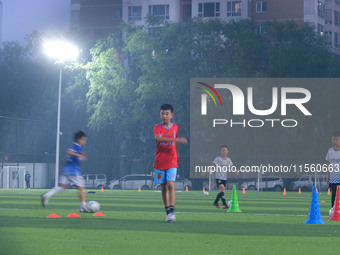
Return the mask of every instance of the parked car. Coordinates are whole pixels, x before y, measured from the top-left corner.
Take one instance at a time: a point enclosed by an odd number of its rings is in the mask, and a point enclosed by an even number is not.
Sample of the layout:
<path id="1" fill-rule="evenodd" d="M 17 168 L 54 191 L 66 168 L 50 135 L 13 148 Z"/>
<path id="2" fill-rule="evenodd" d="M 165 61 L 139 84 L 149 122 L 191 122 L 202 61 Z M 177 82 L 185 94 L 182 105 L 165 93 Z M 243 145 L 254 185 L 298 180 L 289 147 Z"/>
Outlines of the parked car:
<path id="1" fill-rule="evenodd" d="M 311 191 L 314 185 L 315 180 L 315 176 L 302 176 L 300 179 L 291 183 L 291 189 L 294 190 L 298 190 L 300 187 L 302 191 Z M 327 190 L 328 186 L 327 181 L 327 177 L 325 176 L 318 176 L 316 182 L 317 180 L 316 187 L 320 190 Z"/>
<path id="2" fill-rule="evenodd" d="M 103 187 L 106 188 L 107 186 L 107 178 L 105 174 L 85 174 L 87 175 L 83 175 L 85 182 L 85 188 L 89 189 L 98 188 L 98 189 Z"/>
<path id="3" fill-rule="evenodd" d="M 178 190 L 186 190 L 186 188 L 187 186 L 189 191 L 190 190 L 192 189 L 192 182 L 190 180 L 183 178 L 176 178 L 175 185 L 175 189 Z M 154 189 L 160 190 L 160 184 L 155 184 Z"/>
<path id="4" fill-rule="evenodd" d="M 279 191 L 283 190 L 284 186 L 284 182 L 282 178 L 278 177 L 264 177 L 260 182 L 260 189 L 265 190 L 270 190 Z M 258 183 L 257 178 L 256 180 L 246 181 L 241 184 L 241 189 L 245 188 L 247 190 L 257 190 L 258 188 Z"/>
<path id="5" fill-rule="evenodd" d="M 127 175 L 119 179 L 114 180 L 110 181 L 109 185 L 107 186 L 111 189 L 137 189 L 141 188 L 143 190 L 147 190 L 152 189 L 153 185 L 153 176 L 149 174 L 148 175 L 142 174 L 134 174 L 130 175 Z"/>

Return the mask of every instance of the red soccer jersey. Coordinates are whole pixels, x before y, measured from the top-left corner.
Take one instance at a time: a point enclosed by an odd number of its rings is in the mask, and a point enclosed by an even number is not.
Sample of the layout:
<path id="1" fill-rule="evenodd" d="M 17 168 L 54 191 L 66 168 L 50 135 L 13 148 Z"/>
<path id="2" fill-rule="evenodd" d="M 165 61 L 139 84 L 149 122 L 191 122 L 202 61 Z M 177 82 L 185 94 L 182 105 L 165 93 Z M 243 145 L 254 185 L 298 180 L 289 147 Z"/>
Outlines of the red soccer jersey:
<path id="1" fill-rule="evenodd" d="M 156 140 L 156 150 L 155 157 L 154 168 L 158 170 L 166 170 L 172 168 L 176 168 L 178 167 L 177 163 L 177 159 L 176 144 L 173 140 L 173 142 L 160 142 Z M 173 138 L 177 138 L 178 136 L 178 126 L 175 124 L 171 123 L 171 124 L 170 128 L 167 128 L 160 123 L 161 124 L 156 124 L 154 127 L 154 134 L 155 140 L 157 136 Z"/>

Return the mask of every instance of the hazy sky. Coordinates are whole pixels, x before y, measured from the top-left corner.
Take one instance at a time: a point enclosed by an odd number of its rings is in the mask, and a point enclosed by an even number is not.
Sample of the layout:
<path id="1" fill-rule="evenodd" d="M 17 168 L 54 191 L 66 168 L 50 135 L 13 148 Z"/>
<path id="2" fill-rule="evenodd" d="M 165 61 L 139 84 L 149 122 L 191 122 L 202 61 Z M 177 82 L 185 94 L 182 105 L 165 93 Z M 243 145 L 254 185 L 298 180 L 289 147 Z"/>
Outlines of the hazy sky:
<path id="1" fill-rule="evenodd" d="M 0 0 L 3 4 L 3 16 L 2 39 L 3 42 L 8 41 L 18 41 L 23 44 L 25 36 L 35 30 L 51 34 L 64 32 L 68 30 L 70 21 L 70 0 Z"/>

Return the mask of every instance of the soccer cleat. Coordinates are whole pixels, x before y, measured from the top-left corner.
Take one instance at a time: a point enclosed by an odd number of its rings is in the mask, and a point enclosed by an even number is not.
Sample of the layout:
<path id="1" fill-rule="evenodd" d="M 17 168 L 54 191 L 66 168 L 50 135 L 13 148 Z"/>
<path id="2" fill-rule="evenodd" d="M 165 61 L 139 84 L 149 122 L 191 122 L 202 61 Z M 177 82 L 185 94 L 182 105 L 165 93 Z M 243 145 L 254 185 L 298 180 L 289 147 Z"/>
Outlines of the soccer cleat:
<path id="1" fill-rule="evenodd" d="M 213 205 L 217 208 L 220 209 L 221 207 L 217 204 L 214 203 Z"/>
<path id="2" fill-rule="evenodd" d="M 223 208 L 224 209 L 228 209 L 230 207 L 228 205 L 224 205 Z"/>
<path id="3" fill-rule="evenodd" d="M 48 203 L 48 199 L 44 196 L 46 195 L 41 195 L 41 202 L 43 207 L 45 208 Z"/>
<path id="4" fill-rule="evenodd" d="M 175 213 L 169 213 L 168 215 L 167 213 L 166 222 L 172 222 L 176 221 L 176 218 Z"/>
<path id="5" fill-rule="evenodd" d="M 85 207 L 80 207 L 79 212 L 86 213 L 90 213 L 91 211 Z"/>

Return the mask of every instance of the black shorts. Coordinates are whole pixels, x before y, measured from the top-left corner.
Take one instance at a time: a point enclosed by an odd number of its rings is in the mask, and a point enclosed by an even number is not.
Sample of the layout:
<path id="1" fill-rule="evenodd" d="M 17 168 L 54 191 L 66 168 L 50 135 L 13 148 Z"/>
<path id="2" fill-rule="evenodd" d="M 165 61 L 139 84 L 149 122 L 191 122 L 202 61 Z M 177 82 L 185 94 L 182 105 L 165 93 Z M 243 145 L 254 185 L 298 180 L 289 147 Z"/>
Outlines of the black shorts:
<path id="1" fill-rule="evenodd" d="M 218 185 L 222 185 L 226 186 L 226 180 L 216 179 L 216 184 L 218 188 L 220 186 Z"/>

